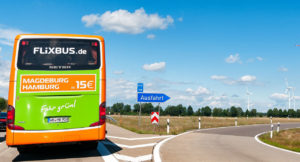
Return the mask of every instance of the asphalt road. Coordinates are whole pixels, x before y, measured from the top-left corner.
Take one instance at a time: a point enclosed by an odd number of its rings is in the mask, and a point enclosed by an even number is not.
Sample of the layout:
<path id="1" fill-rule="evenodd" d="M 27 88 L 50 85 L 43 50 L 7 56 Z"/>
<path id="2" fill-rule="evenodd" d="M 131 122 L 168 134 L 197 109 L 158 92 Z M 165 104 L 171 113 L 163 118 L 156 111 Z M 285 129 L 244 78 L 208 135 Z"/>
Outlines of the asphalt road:
<path id="1" fill-rule="evenodd" d="M 8 148 L 6 145 L 4 135 L 5 137 L 5 132 L 0 132 L 0 162 L 21 161 L 54 161 L 58 162 L 63 161 L 63 162 L 74 161 L 87 161 L 91 162 L 112 161 L 152 161 L 152 156 L 153 148 L 160 140 L 171 136 L 163 136 L 142 134 L 138 134 L 122 128 L 109 124 L 107 124 L 107 131 L 108 131 L 106 140 L 99 142 L 97 149 L 88 149 L 84 148 L 80 145 L 72 144 L 74 145 L 69 145 L 49 146 L 40 148 L 36 150 L 32 150 L 30 154 L 19 154 L 16 148 Z"/>
<path id="2" fill-rule="evenodd" d="M 104 161 L 97 149 L 91 150 L 84 149 L 77 145 L 76 145 L 54 146 L 41 148 L 37 150 L 32 150 L 32 153 L 28 154 L 20 155 L 17 150 L 16 148 L 8 148 L 6 145 L 4 137 L 5 133 L 6 132 L 1 132 L 0 135 L 0 160 L 1 162 L 18 161 L 43 161 L 41 160 L 48 161 L 67 161 L 65 162 L 71 161 L 69 162 L 78 161 L 95 161 L 99 162 Z"/>
<path id="3" fill-rule="evenodd" d="M 266 146 L 257 142 L 254 137 L 258 134 L 270 130 L 270 125 L 251 125 L 253 126 L 232 127 L 213 129 L 211 129 L 196 131 L 179 136 L 176 137 L 168 141 L 161 146 L 160 151 L 160 156 L 162 161 L 212 161 L 218 162 L 223 161 L 238 162 L 259 161 L 274 162 L 281 161 L 279 162 L 287 161 L 291 162 L 295 161 L 300 162 L 300 155 L 295 154 L 283 151 Z M 288 124 L 281 124 L 281 129 L 300 127 L 300 123 L 290 123 Z"/>
<path id="4" fill-rule="evenodd" d="M 172 139 L 162 145 L 160 149 L 160 156 L 163 161 L 240 161 L 288 161 L 300 161 L 300 155 L 285 152 L 268 147 L 255 141 L 254 136 L 259 133 L 270 130 L 270 125 L 258 125 L 238 127 L 232 127 L 211 129 L 196 131 L 179 136 L 168 136 L 146 135 L 138 134 L 110 124 L 107 124 L 108 135 L 105 141 L 100 142 L 97 149 L 91 150 L 83 148 L 79 145 L 69 145 L 45 147 L 33 151 L 29 154 L 20 155 L 16 149 L 7 147 L 4 138 L 6 132 L 0 132 L 0 162 L 13 161 L 95 161 L 99 162 L 104 161 L 153 161 L 153 148 L 159 143 L 165 139 L 169 138 Z M 289 128 L 300 127 L 300 123 L 282 124 L 281 129 Z"/>

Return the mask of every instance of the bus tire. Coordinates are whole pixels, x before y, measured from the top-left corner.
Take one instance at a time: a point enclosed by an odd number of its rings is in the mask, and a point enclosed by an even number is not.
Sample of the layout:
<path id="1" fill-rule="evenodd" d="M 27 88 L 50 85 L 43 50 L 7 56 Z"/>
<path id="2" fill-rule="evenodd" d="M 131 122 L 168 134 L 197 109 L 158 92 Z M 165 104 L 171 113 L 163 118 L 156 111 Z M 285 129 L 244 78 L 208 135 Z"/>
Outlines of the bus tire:
<path id="1" fill-rule="evenodd" d="M 25 154 L 30 153 L 30 148 L 23 146 L 17 146 L 17 151 L 18 149 L 19 154 Z"/>
<path id="2" fill-rule="evenodd" d="M 87 141 L 83 143 L 85 149 L 92 150 L 97 149 L 98 143 L 98 141 Z"/>

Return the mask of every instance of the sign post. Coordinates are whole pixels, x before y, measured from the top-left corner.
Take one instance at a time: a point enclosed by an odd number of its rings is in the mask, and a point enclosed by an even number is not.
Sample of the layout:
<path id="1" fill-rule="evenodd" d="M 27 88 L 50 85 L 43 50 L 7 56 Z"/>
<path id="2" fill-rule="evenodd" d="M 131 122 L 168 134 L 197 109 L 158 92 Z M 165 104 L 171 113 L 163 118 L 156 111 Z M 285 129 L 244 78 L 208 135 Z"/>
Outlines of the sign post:
<path id="1" fill-rule="evenodd" d="M 158 103 L 158 112 L 160 115 L 160 103 Z"/>
<path id="2" fill-rule="evenodd" d="M 170 99 L 170 97 L 164 94 L 160 93 L 138 93 L 137 100 L 139 102 L 157 102 L 159 103 L 164 102 Z"/>
<path id="3" fill-rule="evenodd" d="M 157 112 L 151 112 L 151 123 L 154 124 L 158 124 L 159 122 L 159 113 Z"/>
<path id="4" fill-rule="evenodd" d="M 143 91 L 143 83 L 138 83 L 137 86 L 137 93 L 142 93 Z M 140 104 L 139 117 L 138 126 L 141 126 L 141 109 L 142 105 L 143 104 L 139 103 Z"/>
<path id="5" fill-rule="evenodd" d="M 137 86 L 137 102 L 141 103 L 140 104 L 139 121 L 139 125 L 140 127 L 141 114 L 141 110 L 142 102 L 149 103 L 154 102 L 158 103 L 158 112 L 156 113 L 160 114 L 160 103 L 166 102 L 166 101 L 170 99 L 170 97 L 162 93 L 143 93 L 143 83 L 138 83 Z M 151 116 L 151 123 L 152 121 L 152 114 Z M 157 120 L 157 126 L 159 122 Z"/>
<path id="6" fill-rule="evenodd" d="M 137 91 L 138 93 L 142 93 L 143 91 L 143 83 L 138 83 L 137 86 Z"/>

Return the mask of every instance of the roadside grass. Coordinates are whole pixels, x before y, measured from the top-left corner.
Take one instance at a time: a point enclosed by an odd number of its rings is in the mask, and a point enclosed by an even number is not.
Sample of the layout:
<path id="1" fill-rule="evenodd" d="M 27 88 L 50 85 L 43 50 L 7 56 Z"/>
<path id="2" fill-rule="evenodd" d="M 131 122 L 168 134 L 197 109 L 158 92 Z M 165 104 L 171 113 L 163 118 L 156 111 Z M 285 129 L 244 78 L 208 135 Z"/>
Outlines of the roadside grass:
<path id="1" fill-rule="evenodd" d="M 294 128 L 296 129 L 283 130 L 278 133 L 274 132 L 272 140 L 270 137 L 270 133 L 267 133 L 260 136 L 259 137 L 260 140 L 268 144 L 281 148 L 297 152 L 300 152 L 300 128 Z"/>
<path id="2" fill-rule="evenodd" d="M 170 134 L 178 134 L 189 130 L 198 129 L 198 116 L 173 117 L 175 116 L 160 116 L 160 121 L 159 126 L 151 124 L 150 120 L 150 116 L 141 116 L 141 123 L 139 127 L 138 122 L 139 116 L 123 115 L 110 115 L 118 122 L 113 122 L 110 120 L 108 120 L 109 123 L 114 124 L 119 126 L 137 133 L 144 134 L 167 134 L 167 119 L 170 118 Z M 201 117 L 201 128 L 212 128 L 230 126 L 235 126 L 235 117 Z M 262 118 L 257 117 L 251 118 L 242 117 L 237 119 L 239 125 L 265 124 L 270 124 L 270 119 L 266 117 Z M 273 118 L 273 124 L 278 122 L 282 123 L 291 122 L 300 122 L 300 118 L 294 118 L 296 119 L 290 118 L 291 119 L 283 118 Z"/>

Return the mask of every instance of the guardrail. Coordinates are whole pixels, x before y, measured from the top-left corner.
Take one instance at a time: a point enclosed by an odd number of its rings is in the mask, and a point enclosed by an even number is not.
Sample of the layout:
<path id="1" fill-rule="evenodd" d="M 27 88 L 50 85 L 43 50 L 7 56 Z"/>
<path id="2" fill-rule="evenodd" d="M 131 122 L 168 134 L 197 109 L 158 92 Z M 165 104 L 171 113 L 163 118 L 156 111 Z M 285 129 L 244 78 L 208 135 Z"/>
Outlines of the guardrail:
<path id="1" fill-rule="evenodd" d="M 118 121 L 117 121 L 112 117 L 108 115 L 105 117 L 115 123 L 118 123 Z"/>

